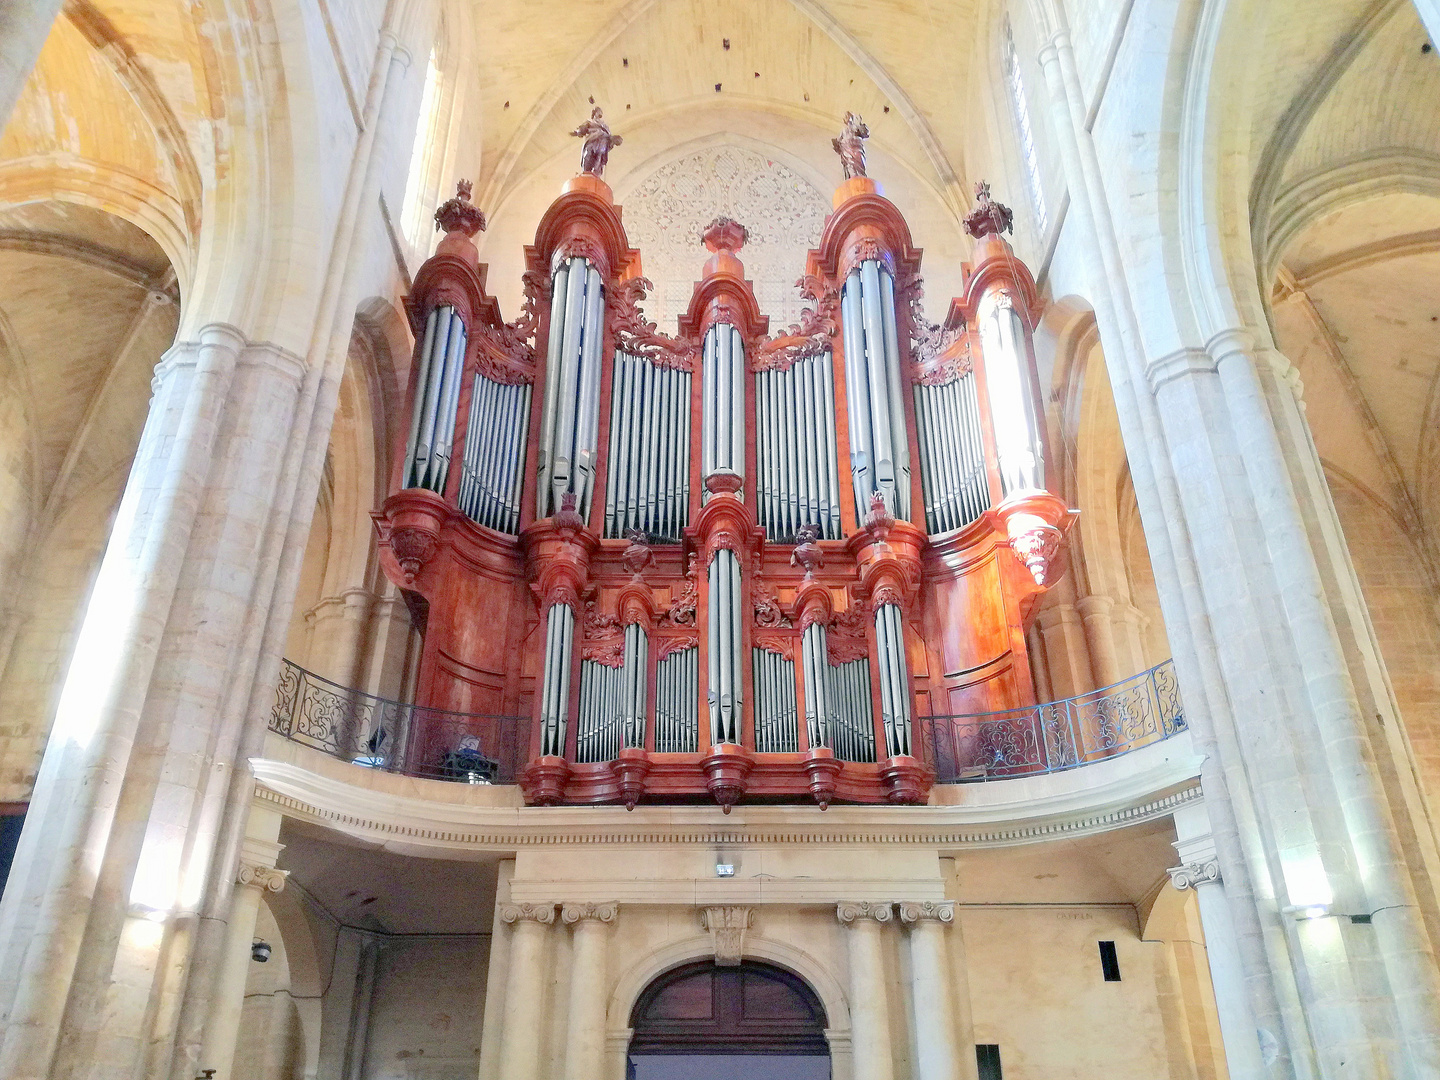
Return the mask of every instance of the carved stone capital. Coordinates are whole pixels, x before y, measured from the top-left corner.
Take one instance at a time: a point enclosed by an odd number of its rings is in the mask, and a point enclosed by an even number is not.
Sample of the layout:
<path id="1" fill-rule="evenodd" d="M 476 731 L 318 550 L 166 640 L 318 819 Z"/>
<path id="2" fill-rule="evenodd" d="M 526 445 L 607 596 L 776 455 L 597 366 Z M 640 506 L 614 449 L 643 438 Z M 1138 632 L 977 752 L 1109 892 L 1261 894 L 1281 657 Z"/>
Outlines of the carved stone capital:
<path id="1" fill-rule="evenodd" d="M 506 904 L 499 906 L 499 918 L 507 924 L 513 925 L 524 922 L 533 922 L 545 925 L 553 923 L 555 916 L 555 904 L 538 904 L 524 903 L 522 904 Z"/>
<path id="2" fill-rule="evenodd" d="M 699 916 L 701 927 L 711 934 L 716 964 L 720 966 L 739 966 L 743 957 L 745 934 L 752 924 L 753 908 L 739 906 L 717 906 L 700 909 Z"/>
<path id="3" fill-rule="evenodd" d="M 614 923 L 618 913 L 618 905 L 615 901 L 603 903 L 568 903 L 563 905 L 561 913 L 562 921 L 569 926 L 583 921 L 595 921 L 605 924 Z"/>
<path id="4" fill-rule="evenodd" d="M 283 890 L 288 873 L 273 866 L 242 861 L 237 870 L 235 882 L 243 886 L 251 886 L 263 892 L 278 893 Z"/>
<path id="5" fill-rule="evenodd" d="M 900 920 L 908 926 L 914 926 L 923 922 L 933 922 L 948 925 L 954 922 L 954 901 L 925 901 L 923 902 L 903 902 L 898 905 Z"/>
<path id="6" fill-rule="evenodd" d="M 893 921 L 893 908 L 891 904 L 862 901 L 856 902 L 842 901 L 837 904 L 837 918 L 844 925 L 851 926 L 870 921 L 882 924 Z"/>
<path id="7" fill-rule="evenodd" d="M 1194 862 L 1167 869 L 1172 885 L 1178 890 L 1197 888 L 1201 885 L 1221 882 L 1220 868 L 1216 859 L 1200 862 Z"/>

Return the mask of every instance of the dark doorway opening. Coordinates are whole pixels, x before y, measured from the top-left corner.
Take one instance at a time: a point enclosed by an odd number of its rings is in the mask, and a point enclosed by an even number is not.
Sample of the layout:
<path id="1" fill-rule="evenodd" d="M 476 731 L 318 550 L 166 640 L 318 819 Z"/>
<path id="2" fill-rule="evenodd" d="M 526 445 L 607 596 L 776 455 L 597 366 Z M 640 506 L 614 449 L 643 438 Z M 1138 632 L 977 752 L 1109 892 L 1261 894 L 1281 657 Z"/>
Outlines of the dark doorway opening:
<path id="1" fill-rule="evenodd" d="M 813 990 L 799 977 L 778 967 L 752 961 L 727 968 L 707 960 L 677 968 L 661 976 L 640 995 L 631 1016 L 632 1031 L 628 1074 L 632 1080 L 728 1080 L 741 1076 L 749 1080 L 830 1080 L 830 1065 L 825 1012 Z"/>

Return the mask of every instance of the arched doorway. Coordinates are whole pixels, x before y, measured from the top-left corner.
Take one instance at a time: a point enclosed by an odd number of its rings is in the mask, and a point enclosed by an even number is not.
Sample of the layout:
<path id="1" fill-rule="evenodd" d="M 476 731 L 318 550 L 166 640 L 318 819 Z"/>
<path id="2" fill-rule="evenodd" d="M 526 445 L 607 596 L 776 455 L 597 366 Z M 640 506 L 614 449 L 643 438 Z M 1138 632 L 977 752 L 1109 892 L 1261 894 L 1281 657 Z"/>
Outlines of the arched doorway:
<path id="1" fill-rule="evenodd" d="M 639 996 L 631 1016 L 632 1037 L 627 1075 L 630 1080 L 727 1080 L 741 1074 L 749 1080 L 828 1080 L 831 1074 L 825 1011 L 815 993 L 800 977 L 777 967 L 752 961 L 726 968 L 707 960 L 679 967 L 659 977 Z"/>

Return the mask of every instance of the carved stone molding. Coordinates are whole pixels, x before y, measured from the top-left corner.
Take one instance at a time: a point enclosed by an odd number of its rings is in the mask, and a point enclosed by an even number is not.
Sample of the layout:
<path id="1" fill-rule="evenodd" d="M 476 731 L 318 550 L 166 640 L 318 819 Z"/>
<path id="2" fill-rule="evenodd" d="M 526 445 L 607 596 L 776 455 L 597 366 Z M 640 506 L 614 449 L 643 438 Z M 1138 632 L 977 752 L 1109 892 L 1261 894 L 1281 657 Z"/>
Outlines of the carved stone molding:
<path id="1" fill-rule="evenodd" d="M 263 892 L 278 893 L 284 889 L 288 872 L 269 865 L 241 862 L 237 870 L 235 881 L 240 885 L 255 887 Z"/>
<path id="2" fill-rule="evenodd" d="M 711 934 L 716 966 L 739 966 L 743 959 L 745 934 L 752 926 L 753 908 L 740 906 L 715 906 L 701 909 L 699 913 L 700 926 Z"/>
<path id="3" fill-rule="evenodd" d="M 923 902 L 903 902 L 898 905 L 900 920 L 908 926 L 913 926 L 924 921 L 932 921 L 947 925 L 954 922 L 954 901 L 925 901 Z"/>
<path id="4" fill-rule="evenodd" d="M 568 903 L 563 905 L 561 913 L 562 922 L 569 926 L 585 920 L 609 924 L 616 920 L 618 913 L 618 904 L 613 901 L 603 903 Z"/>
<path id="5" fill-rule="evenodd" d="M 1167 869 L 1172 885 L 1178 890 L 1197 888 L 1201 885 L 1221 882 L 1220 868 L 1217 861 L 1209 860 L 1202 862 L 1194 862 Z"/>
<path id="6" fill-rule="evenodd" d="M 893 905 L 888 903 L 877 903 L 865 901 L 846 901 L 837 904 L 837 918 L 843 925 L 850 926 L 869 920 L 882 924 L 893 921 Z"/>
<path id="7" fill-rule="evenodd" d="M 553 923 L 556 914 L 554 904 L 540 904 L 525 903 L 521 904 L 501 904 L 498 913 L 501 920 L 507 924 L 512 925 L 523 922 L 533 922 L 546 925 Z"/>

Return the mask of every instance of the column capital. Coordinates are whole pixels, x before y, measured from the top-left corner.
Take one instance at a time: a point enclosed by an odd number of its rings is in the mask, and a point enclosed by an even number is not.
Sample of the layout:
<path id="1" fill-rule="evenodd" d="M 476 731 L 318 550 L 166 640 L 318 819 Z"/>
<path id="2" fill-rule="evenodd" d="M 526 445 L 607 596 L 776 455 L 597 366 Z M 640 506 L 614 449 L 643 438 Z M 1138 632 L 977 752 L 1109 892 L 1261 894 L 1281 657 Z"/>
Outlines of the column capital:
<path id="1" fill-rule="evenodd" d="M 843 924 L 848 926 L 857 925 L 870 921 L 883 924 L 893 920 L 893 906 L 889 903 L 882 903 L 841 901 L 837 905 L 837 918 Z"/>
<path id="2" fill-rule="evenodd" d="M 923 902 L 902 902 L 898 905 L 900 920 L 908 926 L 916 926 L 924 922 L 931 922 L 948 925 L 954 922 L 954 901 L 925 901 Z"/>
<path id="3" fill-rule="evenodd" d="M 618 905 L 615 901 L 601 903 L 567 903 L 562 906 L 561 917 L 563 924 L 572 925 L 584 921 L 595 921 L 606 924 L 614 923 L 618 913 Z"/>
<path id="4" fill-rule="evenodd" d="M 289 872 L 272 866 L 243 860 L 238 866 L 235 880 L 238 885 L 251 886 L 262 892 L 278 893 L 283 890 Z"/>
<path id="5" fill-rule="evenodd" d="M 1221 875 L 1218 861 L 1213 860 L 1189 863 L 1166 869 L 1172 884 L 1176 889 L 1181 891 L 1213 883 L 1220 883 Z"/>
<path id="6" fill-rule="evenodd" d="M 533 922 L 546 925 L 553 923 L 555 916 L 555 904 L 500 904 L 498 915 L 502 921 L 511 925 L 527 922 Z"/>

